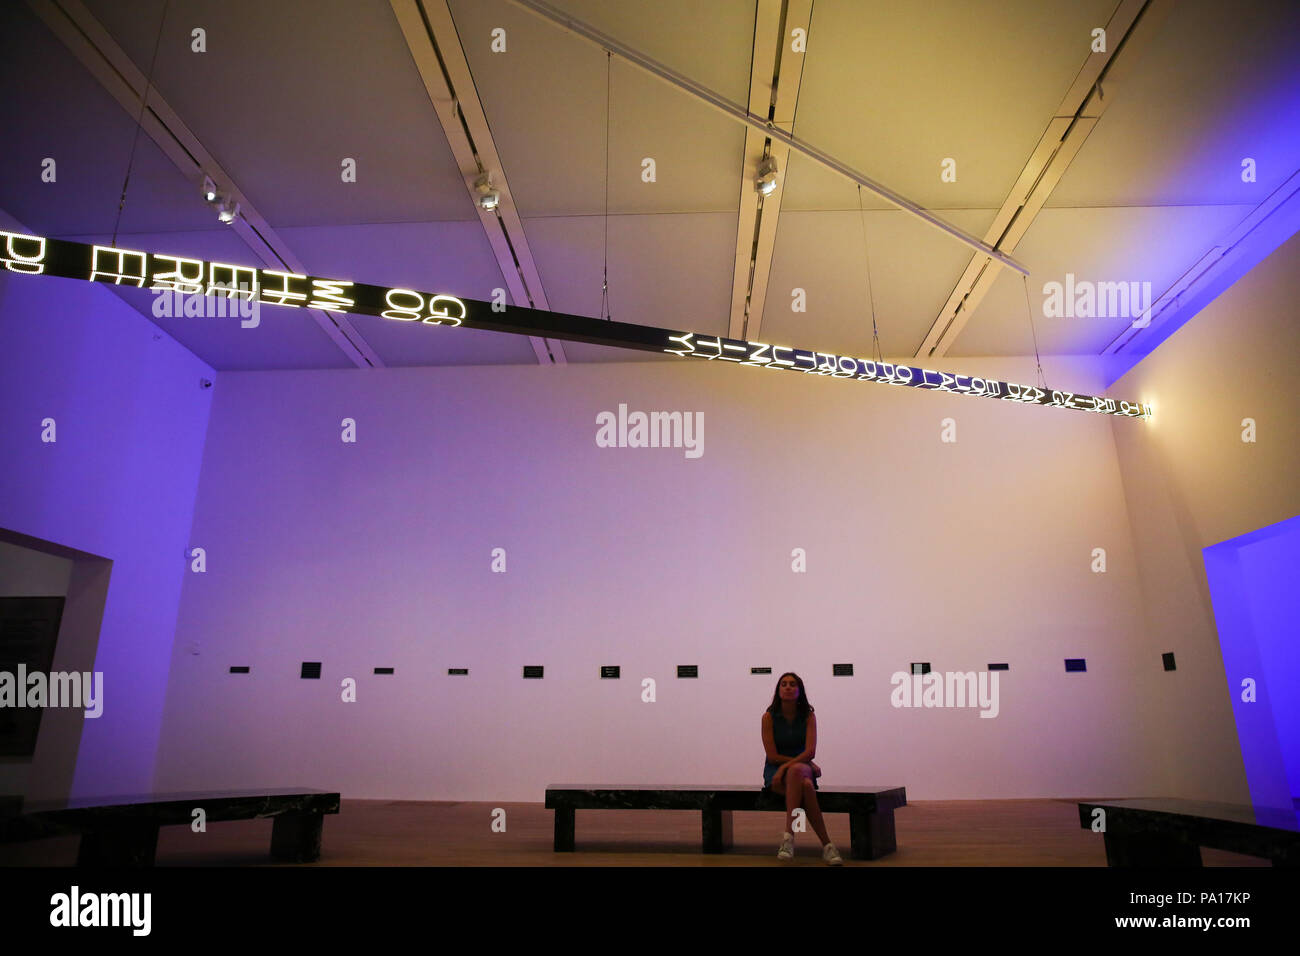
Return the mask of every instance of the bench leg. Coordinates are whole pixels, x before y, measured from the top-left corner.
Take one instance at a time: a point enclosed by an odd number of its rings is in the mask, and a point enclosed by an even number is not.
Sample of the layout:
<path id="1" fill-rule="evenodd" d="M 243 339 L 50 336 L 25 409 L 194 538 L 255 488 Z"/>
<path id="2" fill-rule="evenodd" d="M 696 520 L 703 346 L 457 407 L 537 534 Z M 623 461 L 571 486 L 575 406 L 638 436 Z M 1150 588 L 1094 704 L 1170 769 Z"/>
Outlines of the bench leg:
<path id="1" fill-rule="evenodd" d="M 702 810 L 703 852 L 708 854 L 721 853 L 733 846 L 733 829 L 732 810 L 725 811 L 713 809 Z"/>
<path id="2" fill-rule="evenodd" d="M 271 845 L 271 858 L 277 862 L 295 863 L 316 862 L 320 859 L 323 828 L 323 813 L 307 811 L 289 811 L 278 815 L 274 818 Z"/>
<path id="3" fill-rule="evenodd" d="M 850 813 L 851 851 L 851 859 L 875 859 L 894 852 L 896 848 L 896 842 L 893 807 L 889 807 L 872 812 L 864 812 Z"/>
<path id="4" fill-rule="evenodd" d="M 1174 838 L 1156 834 L 1138 833 L 1115 833 L 1107 830 L 1104 837 L 1108 867 L 1199 867 L 1203 865 L 1199 846 Z"/>
<path id="5" fill-rule="evenodd" d="M 152 823 L 124 823 L 105 829 L 84 833 L 80 839 L 77 867 L 154 867 L 160 825 Z"/>
<path id="6" fill-rule="evenodd" d="M 556 808 L 554 826 L 554 852 L 575 852 L 575 810 L 571 808 Z"/>

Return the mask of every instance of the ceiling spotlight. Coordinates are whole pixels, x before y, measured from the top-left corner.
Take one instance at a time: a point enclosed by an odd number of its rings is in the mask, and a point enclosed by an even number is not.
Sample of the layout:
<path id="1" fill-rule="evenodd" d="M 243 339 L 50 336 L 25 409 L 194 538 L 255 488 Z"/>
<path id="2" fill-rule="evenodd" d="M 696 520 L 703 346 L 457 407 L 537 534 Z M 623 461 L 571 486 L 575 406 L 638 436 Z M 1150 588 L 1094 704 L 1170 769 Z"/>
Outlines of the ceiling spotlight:
<path id="1" fill-rule="evenodd" d="M 217 191 L 215 185 L 210 177 L 205 176 L 202 188 L 202 194 L 205 200 L 210 203 L 214 202 L 217 198 Z"/>
<path id="2" fill-rule="evenodd" d="M 496 209 L 500 201 L 500 194 L 491 183 L 489 174 L 483 174 L 474 182 L 474 188 L 478 195 L 478 204 L 485 210 L 490 211 Z"/>
<path id="3" fill-rule="evenodd" d="M 778 185 L 778 166 L 775 158 L 770 155 L 763 160 L 758 169 L 755 181 L 755 188 L 759 194 L 766 197 L 773 193 Z"/>
<path id="4" fill-rule="evenodd" d="M 233 222 L 240 212 L 240 203 L 232 200 L 227 197 L 222 197 L 217 204 L 218 214 L 219 221 L 229 224 Z"/>

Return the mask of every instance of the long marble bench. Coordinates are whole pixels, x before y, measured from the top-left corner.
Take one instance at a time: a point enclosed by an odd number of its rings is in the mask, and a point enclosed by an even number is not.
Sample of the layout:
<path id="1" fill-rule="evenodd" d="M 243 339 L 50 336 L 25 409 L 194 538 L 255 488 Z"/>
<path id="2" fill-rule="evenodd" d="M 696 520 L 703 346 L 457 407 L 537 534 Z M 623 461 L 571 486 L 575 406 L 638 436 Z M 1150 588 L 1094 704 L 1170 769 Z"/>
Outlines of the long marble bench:
<path id="1" fill-rule="evenodd" d="M 1078 804 L 1081 827 L 1092 830 L 1094 819 L 1104 820 L 1105 851 L 1109 867 L 1201 867 L 1201 846 L 1271 859 L 1274 866 L 1300 866 L 1300 815 L 1295 808 L 1269 808 L 1168 798 L 1148 798 L 1117 801 L 1082 802 Z M 1094 812 L 1098 809 L 1104 810 L 1104 819 Z"/>
<path id="2" fill-rule="evenodd" d="M 277 862 L 315 862 L 320 856 L 324 815 L 340 812 L 340 793 L 297 788 L 132 795 L 20 803 L 11 798 L 0 805 L 0 843 L 71 834 L 81 834 L 77 867 L 153 867 L 160 826 L 192 824 L 195 809 L 203 809 L 206 823 L 272 817 L 271 858 Z"/>
<path id="3" fill-rule="evenodd" d="M 732 812 L 737 811 L 785 811 L 785 798 L 769 790 L 740 786 L 676 786 L 618 785 L 601 787 L 573 784 L 556 784 L 546 787 L 545 808 L 554 810 L 554 851 L 573 852 L 575 848 L 576 809 L 625 809 L 692 810 L 702 813 L 702 847 L 704 853 L 721 853 L 732 846 Z M 905 787 L 864 788 L 822 787 L 816 793 L 822 813 L 848 812 L 850 818 L 851 856 L 856 859 L 875 859 L 896 851 L 894 809 L 906 805 Z"/>

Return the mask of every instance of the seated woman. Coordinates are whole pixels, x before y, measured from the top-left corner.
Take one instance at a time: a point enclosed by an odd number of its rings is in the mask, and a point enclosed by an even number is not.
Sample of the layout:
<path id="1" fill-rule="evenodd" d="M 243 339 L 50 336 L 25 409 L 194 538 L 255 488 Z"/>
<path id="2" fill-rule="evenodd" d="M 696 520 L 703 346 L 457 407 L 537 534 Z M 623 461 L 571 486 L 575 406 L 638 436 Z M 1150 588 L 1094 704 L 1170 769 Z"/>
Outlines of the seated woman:
<path id="1" fill-rule="evenodd" d="M 793 812 L 802 805 L 810 823 L 823 844 L 823 859 L 830 865 L 841 865 L 844 861 L 829 839 L 815 793 L 821 771 L 812 760 L 816 749 L 816 718 L 806 696 L 802 679 L 789 671 L 780 678 L 771 704 L 762 716 L 761 733 L 767 759 L 764 766 L 764 788 L 786 798 L 787 824 L 777 856 L 783 861 L 793 858 Z"/>

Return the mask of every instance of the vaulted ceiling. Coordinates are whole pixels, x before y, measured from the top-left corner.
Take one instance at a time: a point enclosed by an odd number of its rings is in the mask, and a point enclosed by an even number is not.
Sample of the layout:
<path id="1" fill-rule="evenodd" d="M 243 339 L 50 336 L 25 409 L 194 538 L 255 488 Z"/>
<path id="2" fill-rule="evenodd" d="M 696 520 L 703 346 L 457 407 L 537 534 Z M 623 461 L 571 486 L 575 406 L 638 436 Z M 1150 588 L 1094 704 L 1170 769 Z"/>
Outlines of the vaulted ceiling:
<path id="1" fill-rule="evenodd" d="M 35 234 L 124 246 L 233 263 L 294 262 L 309 274 L 490 299 L 502 288 L 512 301 L 598 318 L 605 271 L 613 319 L 865 355 L 872 354 L 872 309 L 885 356 L 1012 355 L 1042 354 L 1100 355 L 1133 335 L 1131 319 L 1045 316 L 1044 284 L 1065 279 L 1150 282 L 1154 299 L 1174 286 L 1300 169 L 1299 5 L 1283 0 L 1236 6 L 1213 0 L 936 0 L 906 5 L 887 0 L 554 0 L 32 0 L 0 8 L 0 208 Z M 152 314 L 147 291 L 112 290 L 218 370 L 653 360 L 654 355 L 569 342 L 546 344 L 524 337 L 349 316 L 342 333 L 298 310 L 268 308 L 261 326 Z M 778 129 L 954 227 L 948 232 L 688 93 L 673 76 L 766 118 Z M 198 193 L 203 171 L 243 198 L 248 221 L 224 226 Z M 779 157 L 780 189 L 759 207 L 753 177 L 765 151 Z M 499 211 L 481 211 L 471 188 L 480 164 L 503 190 Z M 982 241 L 1024 266 L 1028 279 L 976 251 Z M 564 20 L 566 16 L 609 38 L 612 55 Z M 136 136 L 146 78 L 150 107 Z M 42 181 L 43 161 L 53 158 L 56 181 Z M 1242 181 L 1243 160 L 1254 161 L 1255 182 Z M 1107 29 L 1106 50 L 1095 50 L 1097 28 Z M 355 183 L 341 175 L 347 159 L 355 161 Z"/>

